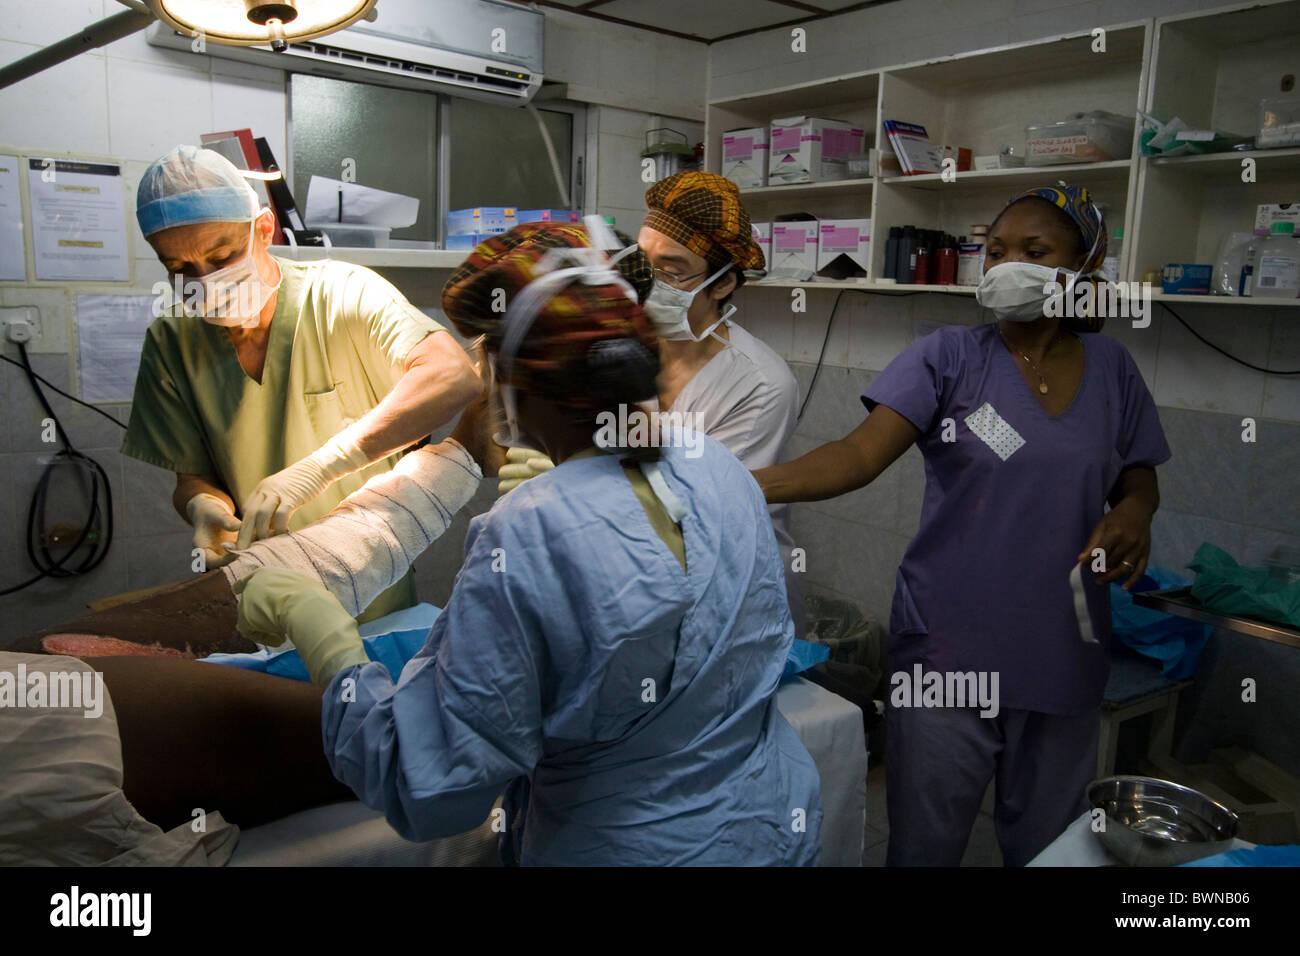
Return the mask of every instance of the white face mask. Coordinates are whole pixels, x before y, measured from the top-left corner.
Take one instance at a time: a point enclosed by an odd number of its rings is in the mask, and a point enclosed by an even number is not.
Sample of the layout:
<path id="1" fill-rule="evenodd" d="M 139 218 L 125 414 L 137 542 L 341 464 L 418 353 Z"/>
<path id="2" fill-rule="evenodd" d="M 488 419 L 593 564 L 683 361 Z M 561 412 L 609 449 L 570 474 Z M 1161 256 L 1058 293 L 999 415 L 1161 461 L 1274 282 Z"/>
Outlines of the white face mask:
<path id="1" fill-rule="evenodd" d="M 1029 322 L 1045 316 L 1051 301 L 1056 315 L 1061 315 L 1061 300 L 1072 292 L 1081 273 L 1064 268 L 1041 265 L 1034 263 L 1013 261 L 1001 263 L 989 269 L 984 275 L 976 293 L 976 299 L 979 304 L 992 310 L 1000 320 Z M 1104 229 L 1099 229 L 1098 234 L 1084 259 L 1085 264 L 1091 260 L 1098 248 Z M 1057 281 L 1058 272 L 1067 276 L 1064 290 Z"/>
<path id="2" fill-rule="evenodd" d="M 695 335 L 691 328 L 688 313 L 691 305 L 696 295 L 731 269 L 732 265 L 728 264 L 716 272 L 694 290 L 688 291 L 675 288 L 655 278 L 652 290 L 642 306 L 658 337 L 671 340 L 690 340 L 698 342 L 713 334 L 715 329 L 737 311 L 734 306 L 730 306 L 722 316 L 699 335 Z"/>
<path id="3" fill-rule="evenodd" d="M 1021 322 L 1033 321 L 1047 314 L 1048 303 L 1069 293 L 1078 278 L 1078 273 L 1056 267 L 1026 262 L 1005 262 L 992 267 L 985 274 L 976 292 L 977 302 L 995 313 L 999 319 Z M 1059 271 L 1067 275 L 1067 283 L 1063 291 L 1057 280 Z"/>
<path id="4" fill-rule="evenodd" d="M 281 284 L 269 285 L 260 278 L 253 255 L 256 216 L 250 224 L 250 232 L 247 252 L 239 261 L 190 281 L 200 283 L 203 294 L 201 303 L 196 296 L 185 296 L 184 309 L 187 315 L 202 319 L 211 324 L 224 327 L 255 326 L 259 323 L 261 311 Z"/>

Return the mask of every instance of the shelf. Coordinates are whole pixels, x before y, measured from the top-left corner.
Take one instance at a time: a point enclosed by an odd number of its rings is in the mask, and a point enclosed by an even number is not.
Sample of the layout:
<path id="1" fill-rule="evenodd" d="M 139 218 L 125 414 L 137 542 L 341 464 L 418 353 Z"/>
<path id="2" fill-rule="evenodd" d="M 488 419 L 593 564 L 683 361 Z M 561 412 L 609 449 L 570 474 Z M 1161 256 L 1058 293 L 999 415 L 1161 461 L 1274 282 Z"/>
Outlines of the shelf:
<path id="1" fill-rule="evenodd" d="M 975 287 L 950 285 L 927 285 L 884 283 L 868 279 L 837 280 L 817 279 L 802 281 L 780 279 L 772 281 L 749 281 L 743 288 L 766 288 L 781 289 L 800 288 L 816 290 L 840 290 L 849 289 L 882 294 L 941 293 L 973 296 L 976 291 Z"/>
<path id="2" fill-rule="evenodd" d="M 1062 178 L 1073 184 L 1087 185 L 1101 183 L 1123 184 L 1127 182 L 1132 164 L 1130 160 L 1116 160 L 1110 162 L 1023 167 L 989 170 L 975 170 L 956 173 L 956 181 L 948 182 L 938 173 L 882 178 L 880 183 L 891 186 L 898 185 L 921 189 L 990 187 L 1008 183 L 1043 181 L 1053 183 Z"/>
<path id="3" fill-rule="evenodd" d="M 707 105 L 709 109 L 721 109 L 735 114 L 759 116 L 764 124 L 774 117 L 785 115 L 798 115 L 817 111 L 828 105 L 854 101 L 875 101 L 881 77 L 877 70 L 839 76 L 727 98 L 709 101 Z"/>
<path id="4" fill-rule="evenodd" d="M 802 288 L 818 291 L 851 289 L 880 294 L 899 294 L 932 293 L 955 295 L 974 296 L 977 287 L 969 286 L 945 285 L 889 284 L 867 279 L 845 280 L 841 281 L 821 279 L 798 281 L 785 279 L 772 281 L 749 281 L 743 288 L 761 288 L 779 289 Z M 1150 301 L 1174 304 L 1245 307 L 1280 307 L 1284 308 L 1300 306 L 1300 298 L 1292 300 L 1226 296 L 1171 294 L 1153 291 Z"/>
<path id="5" fill-rule="evenodd" d="M 1153 292 L 1151 298 L 1153 302 L 1165 302 L 1175 304 L 1186 304 L 1224 306 L 1247 306 L 1283 308 L 1300 306 L 1300 299 L 1275 299 L 1255 297 L 1175 294 L 1164 294 L 1160 292 Z"/>
<path id="6" fill-rule="evenodd" d="M 1178 170 L 1204 176 L 1224 174 L 1225 169 L 1239 173 L 1242 158 L 1250 158 L 1256 161 L 1257 168 L 1268 171 L 1285 170 L 1300 170 L 1300 146 L 1287 148 L 1263 149 L 1171 157 L 1144 157 L 1150 167 L 1162 170 Z"/>
<path id="7" fill-rule="evenodd" d="M 740 192 L 743 199 L 805 198 L 830 195 L 840 192 L 851 192 L 872 188 L 876 181 L 870 177 L 865 179 L 838 180 L 821 182 L 742 188 Z"/>
<path id="8" fill-rule="evenodd" d="M 460 265 L 468 256 L 468 252 L 431 249 L 418 249 L 394 247 L 384 248 L 366 248 L 333 246 L 327 253 L 323 247 L 306 247 L 272 246 L 269 252 L 282 258 L 298 261 L 308 261 L 328 258 L 372 268 L 405 268 L 452 269 Z"/>

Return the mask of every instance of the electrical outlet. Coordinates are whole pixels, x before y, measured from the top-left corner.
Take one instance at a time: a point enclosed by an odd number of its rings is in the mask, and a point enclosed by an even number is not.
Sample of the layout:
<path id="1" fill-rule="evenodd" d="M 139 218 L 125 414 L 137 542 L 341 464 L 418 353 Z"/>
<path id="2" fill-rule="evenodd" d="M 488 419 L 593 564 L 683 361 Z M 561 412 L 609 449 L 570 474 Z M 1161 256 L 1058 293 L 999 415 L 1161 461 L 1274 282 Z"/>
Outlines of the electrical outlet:
<path id="1" fill-rule="evenodd" d="M 0 308 L 0 329 L 6 342 L 21 342 L 31 351 L 40 334 L 40 319 L 39 310 L 32 305 L 7 308 Z"/>

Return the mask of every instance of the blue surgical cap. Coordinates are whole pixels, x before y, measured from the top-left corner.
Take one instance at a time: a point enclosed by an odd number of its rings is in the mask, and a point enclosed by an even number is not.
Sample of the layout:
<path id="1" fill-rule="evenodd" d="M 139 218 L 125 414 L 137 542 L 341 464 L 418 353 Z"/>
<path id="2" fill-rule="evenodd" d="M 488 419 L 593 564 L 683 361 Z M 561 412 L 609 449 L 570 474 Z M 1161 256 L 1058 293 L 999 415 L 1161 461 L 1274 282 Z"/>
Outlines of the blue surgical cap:
<path id="1" fill-rule="evenodd" d="M 236 166 L 215 151 L 204 148 L 181 145 L 153 162 L 143 174 L 137 192 L 137 219 L 145 238 L 170 227 L 210 222 L 249 222 L 259 211 L 258 197 Z"/>

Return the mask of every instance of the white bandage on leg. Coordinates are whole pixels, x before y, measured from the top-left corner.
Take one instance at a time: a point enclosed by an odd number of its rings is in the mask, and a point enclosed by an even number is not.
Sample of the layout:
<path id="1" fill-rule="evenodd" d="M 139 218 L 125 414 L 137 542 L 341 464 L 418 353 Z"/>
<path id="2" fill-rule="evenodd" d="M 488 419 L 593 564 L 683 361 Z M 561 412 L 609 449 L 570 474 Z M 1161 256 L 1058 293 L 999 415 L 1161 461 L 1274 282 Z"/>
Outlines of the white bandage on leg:
<path id="1" fill-rule="evenodd" d="M 221 569 L 232 585 L 261 566 L 285 567 L 315 575 L 353 617 L 361 613 L 377 596 L 404 576 L 417 556 L 445 531 L 457 511 L 471 499 L 482 477 L 480 468 L 460 444 L 450 438 L 437 445 L 427 445 L 403 457 L 391 471 L 370 479 L 325 516 L 303 529 L 256 542 Z"/>

